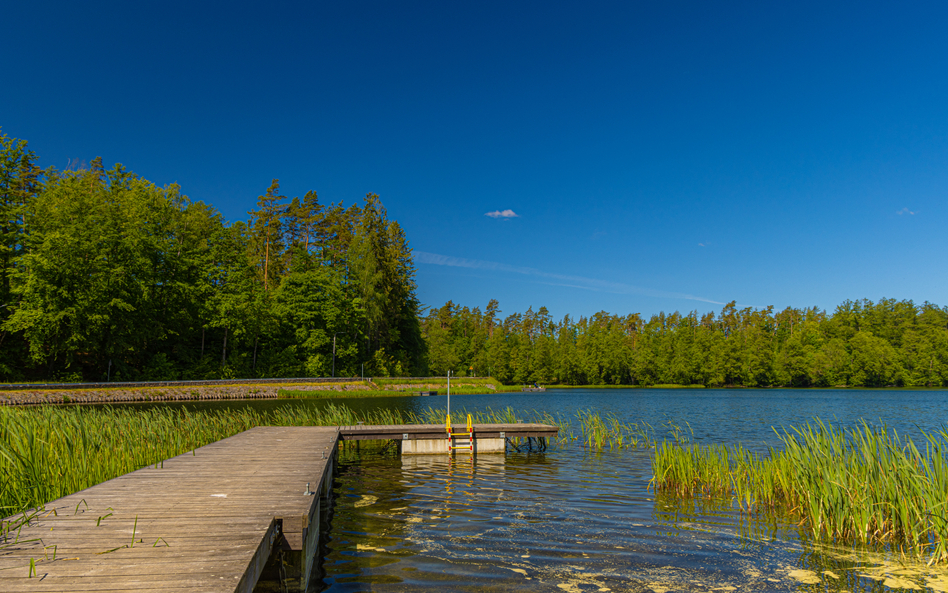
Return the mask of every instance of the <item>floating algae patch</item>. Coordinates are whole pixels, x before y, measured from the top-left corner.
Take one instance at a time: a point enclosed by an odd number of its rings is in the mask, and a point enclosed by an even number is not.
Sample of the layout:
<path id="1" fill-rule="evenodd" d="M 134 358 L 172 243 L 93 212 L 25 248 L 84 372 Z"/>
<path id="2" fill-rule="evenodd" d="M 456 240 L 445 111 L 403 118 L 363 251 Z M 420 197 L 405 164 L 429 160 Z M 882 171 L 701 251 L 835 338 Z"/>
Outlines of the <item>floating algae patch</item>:
<path id="1" fill-rule="evenodd" d="M 822 582 L 822 579 L 813 571 L 802 569 L 794 569 L 787 572 L 787 576 L 796 581 L 806 584 L 817 584 Z"/>
<path id="2" fill-rule="evenodd" d="M 806 582 L 820 582 L 830 588 L 836 586 L 855 591 L 876 591 L 882 588 L 895 591 L 931 591 L 941 593 L 948 593 L 948 568 L 943 565 L 930 566 L 926 563 L 902 557 L 895 553 L 885 553 L 836 547 L 829 545 L 808 546 L 806 551 L 800 558 L 800 562 L 810 567 L 807 573 L 815 574 L 819 570 L 819 580 Z M 786 572 L 792 578 L 801 574 L 800 568 Z"/>
<path id="3" fill-rule="evenodd" d="M 354 507 L 359 508 L 373 505 L 378 501 L 378 497 L 370 495 L 362 495 L 360 499 L 354 503 Z"/>

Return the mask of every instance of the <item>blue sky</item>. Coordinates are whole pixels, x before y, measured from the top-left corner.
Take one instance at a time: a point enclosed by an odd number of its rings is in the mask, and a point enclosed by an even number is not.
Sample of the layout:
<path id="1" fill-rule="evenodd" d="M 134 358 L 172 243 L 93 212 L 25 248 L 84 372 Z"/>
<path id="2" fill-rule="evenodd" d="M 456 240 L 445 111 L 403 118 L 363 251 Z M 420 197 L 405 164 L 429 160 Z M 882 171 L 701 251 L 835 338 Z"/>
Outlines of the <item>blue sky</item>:
<path id="1" fill-rule="evenodd" d="M 473 307 L 498 299 L 505 314 L 545 305 L 557 317 L 609 312 L 718 311 L 730 299 L 747 306 L 817 306 L 831 310 L 845 299 L 890 297 L 948 305 L 945 232 L 948 210 L 948 3 L 480 2 L 476 3 L 312 2 L 301 3 L 37 2 L 5 5 L 0 30 L 7 50 L 0 110 L 3 133 L 28 140 L 45 165 L 60 167 L 101 156 L 161 185 L 177 182 L 192 199 L 212 203 L 230 220 L 242 219 L 275 177 L 289 197 L 316 190 L 322 202 L 357 201 L 368 192 L 379 193 L 391 216 L 404 226 L 415 251 L 420 300 L 434 307 L 450 300 Z"/>

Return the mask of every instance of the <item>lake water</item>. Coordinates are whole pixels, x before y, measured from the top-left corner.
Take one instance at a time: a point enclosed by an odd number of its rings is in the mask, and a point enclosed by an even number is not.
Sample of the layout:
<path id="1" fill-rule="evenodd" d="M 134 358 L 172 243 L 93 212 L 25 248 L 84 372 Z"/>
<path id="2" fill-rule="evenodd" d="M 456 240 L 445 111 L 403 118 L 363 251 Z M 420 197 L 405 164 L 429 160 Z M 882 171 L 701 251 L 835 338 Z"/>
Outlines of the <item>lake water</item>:
<path id="1" fill-rule="evenodd" d="M 331 530 L 323 558 L 320 588 L 332 592 L 365 591 L 557 591 L 856 591 L 915 590 L 948 591 L 948 571 L 900 562 L 897 556 L 818 546 L 803 541 L 789 519 L 770 516 L 747 519 L 726 500 L 681 500 L 649 491 L 650 453 L 639 449 L 590 453 L 575 445 L 543 452 L 418 457 L 350 449 L 341 453 Z M 948 392 L 897 390 L 686 390 L 566 389 L 537 394 L 505 394 L 452 397 L 451 408 L 537 410 L 572 419 L 578 409 L 612 413 L 625 422 L 649 422 L 661 438 L 669 423 L 690 427 L 697 441 L 745 445 L 762 451 L 778 442 L 773 428 L 800 426 L 816 416 L 840 426 L 853 426 L 863 419 L 875 425 L 885 424 L 917 440 L 923 431 L 942 429 L 948 409 Z M 374 398 L 336 400 L 358 409 L 387 406 L 416 410 L 445 407 L 446 397 Z M 244 405 L 262 408 L 286 404 L 285 400 L 243 403 L 209 402 L 188 405 L 205 409 Z M 290 405 L 326 405 L 319 400 L 295 401 Z"/>

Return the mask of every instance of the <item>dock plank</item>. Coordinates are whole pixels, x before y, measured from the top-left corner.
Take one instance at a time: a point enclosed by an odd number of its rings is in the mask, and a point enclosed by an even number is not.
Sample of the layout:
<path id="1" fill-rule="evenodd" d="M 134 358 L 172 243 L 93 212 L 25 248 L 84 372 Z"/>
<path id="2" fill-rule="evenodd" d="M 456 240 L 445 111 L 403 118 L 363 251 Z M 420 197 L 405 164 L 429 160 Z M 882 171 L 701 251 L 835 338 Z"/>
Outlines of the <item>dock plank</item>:
<path id="1" fill-rule="evenodd" d="M 187 453 L 100 484 L 45 505 L 45 512 L 19 533 L 20 544 L 9 545 L 0 552 L 0 590 L 12 592 L 25 591 L 234 591 L 251 591 L 276 534 L 276 519 L 286 518 L 299 529 L 303 518 L 311 516 L 319 496 L 304 496 L 307 482 L 318 493 L 335 450 L 338 434 L 336 427 L 258 427 Z M 30 559 L 35 561 L 36 575 L 28 579 Z M 23 541 L 41 537 L 41 542 Z"/>

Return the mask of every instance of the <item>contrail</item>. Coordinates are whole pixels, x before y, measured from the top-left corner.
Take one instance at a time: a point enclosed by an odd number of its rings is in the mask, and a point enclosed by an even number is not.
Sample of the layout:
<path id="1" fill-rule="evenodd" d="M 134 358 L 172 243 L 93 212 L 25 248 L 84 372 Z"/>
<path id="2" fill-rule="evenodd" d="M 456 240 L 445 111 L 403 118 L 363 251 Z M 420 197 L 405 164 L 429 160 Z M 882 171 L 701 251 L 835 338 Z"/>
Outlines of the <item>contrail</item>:
<path id="1" fill-rule="evenodd" d="M 552 273 L 533 268 L 514 266 L 507 264 L 482 260 L 468 259 L 413 250 L 415 261 L 424 264 L 498 271 L 561 281 L 571 283 L 562 285 L 577 288 L 617 294 L 635 294 L 654 297 L 691 300 L 718 305 L 727 304 L 698 296 L 683 293 L 663 291 L 626 284 L 579 276 L 565 275 Z"/>

